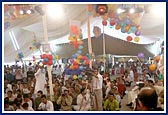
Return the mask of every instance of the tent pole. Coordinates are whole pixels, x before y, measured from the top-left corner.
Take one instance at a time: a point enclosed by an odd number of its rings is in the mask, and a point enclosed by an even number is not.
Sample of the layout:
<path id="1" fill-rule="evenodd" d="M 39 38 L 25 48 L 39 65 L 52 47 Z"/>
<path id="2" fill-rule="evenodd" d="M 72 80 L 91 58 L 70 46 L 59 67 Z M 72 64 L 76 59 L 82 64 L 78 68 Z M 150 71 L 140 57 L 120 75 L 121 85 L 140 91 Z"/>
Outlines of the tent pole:
<path id="1" fill-rule="evenodd" d="M 87 22 L 88 30 L 88 46 L 89 54 L 92 55 L 92 46 L 90 34 L 90 16 L 88 16 L 88 24 Z M 92 59 L 90 59 L 89 67 L 92 69 Z M 91 56 L 90 55 L 90 57 L 91 57 Z"/>
<path id="2" fill-rule="evenodd" d="M 48 37 L 47 29 L 47 25 L 46 21 L 47 23 L 46 19 L 46 15 L 45 13 L 42 17 L 43 26 L 44 34 L 44 38 L 45 44 L 48 44 Z M 51 65 L 47 65 L 48 72 L 49 82 L 50 94 L 50 98 L 52 102 L 53 87 L 52 82 L 51 69 Z M 50 52 L 45 52 L 47 54 Z"/>
<path id="3" fill-rule="evenodd" d="M 104 30 L 104 24 L 103 27 L 103 56 L 104 68 L 104 74 L 106 70 L 105 59 L 106 52 L 105 51 L 105 43 Z"/>

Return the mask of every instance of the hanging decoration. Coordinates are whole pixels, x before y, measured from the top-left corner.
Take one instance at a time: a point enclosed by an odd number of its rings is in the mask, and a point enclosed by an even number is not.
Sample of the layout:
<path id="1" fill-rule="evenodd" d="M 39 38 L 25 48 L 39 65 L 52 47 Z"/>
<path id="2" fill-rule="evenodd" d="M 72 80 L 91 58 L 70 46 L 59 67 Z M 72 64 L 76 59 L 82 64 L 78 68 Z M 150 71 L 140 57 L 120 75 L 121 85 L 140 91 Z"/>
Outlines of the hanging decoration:
<path id="1" fill-rule="evenodd" d="M 70 70 L 74 70 L 77 71 L 77 70 L 81 71 L 83 69 L 83 65 L 87 65 L 89 64 L 89 60 L 86 56 L 82 56 L 83 43 L 82 38 L 83 38 L 82 31 L 80 28 L 80 23 L 79 21 L 71 20 L 70 23 L 70 34 L 68 38 L 70 46 L 71 45 L 73 45 L 74 48 L 77 49 L 76 53 L 72 55 L 72 57 L 73 58 L 69 59 L 70 63 L 71 64 L 69 68 Z"/>
<path id="2" fill-rule="evenodd" d="M 53 64 L 52 61 L 52 55 L 50 54 L 43 54 L 41 55 L 40 56 L 42 60 L 43 58 L 42 64 L 45 65 L 52 65 Z"/>
<path id="3" fill-rule="evenodd" d="M 145 57 L 143 53 L 138 53 L 137 57 L 140 59 L 144 58 Z"/>
<path id="4" fill-rule="evenodd" d="M 119 4 L 121 5 L 115 4 L 97 4 L 99 5 L 93 4 L 95 5 L 89 4 L 88 7 L 88 14 L 91 15 L 91 13 L 93 17 L 101 16 L 102 18 L 102 25 L 105 26 L 106 26 L 108 22 L 110 25 L 110 28 L 112 28 L 111 26 L 114 26 L 116 30 L 120 30 L 123 34 L 129 34 L 131 33 L 135 35 L 134 40 L 134 42 L 139 42 L 140 40 L 139 36 L 141 35 L 140 28 L 140 22 L 142 17 L 144 13 L 143 13 L 145 5 L 139 4 Z M 132 41 L 129 36 L 129 40 L 128 39 L 128 35 L 126 38 L 127 42 L 128 41 Z"/>
<path id="5" fill-rule="evenodd" d="M 149 68 L 151 71 L 155 71 L 156 69 L 156 65 L 155 64 L 151 64 L 150 66 L 149 64 Z"/>

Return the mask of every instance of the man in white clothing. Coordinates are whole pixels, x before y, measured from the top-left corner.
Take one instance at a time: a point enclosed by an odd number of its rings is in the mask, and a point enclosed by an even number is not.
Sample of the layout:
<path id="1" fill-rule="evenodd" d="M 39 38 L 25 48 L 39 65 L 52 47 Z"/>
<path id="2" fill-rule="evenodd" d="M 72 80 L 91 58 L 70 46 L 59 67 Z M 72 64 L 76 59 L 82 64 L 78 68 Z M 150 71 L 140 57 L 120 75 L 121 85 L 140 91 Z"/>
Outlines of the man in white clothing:
<path id="1" fill-rule="evenodd" d="M 38 108 L 38 110 L 43 111 L 54 111 L 53 103 L 51 101 L 47 100 L 45 95 L 42 95 L 41 98 L 41 102 Z"/>
<path id="2" fill-rule="evenodd" d="M 40 90 L 44 93 L 42 94 L 47 94 L 46 87 L 47 82 L 46 84 L 45 73 L 45 71 L 43 67 L 44 66 L 39 66 L 39 68 L 37 72 L 35 73 L 36 83 L 35 87 L 34 94 L 38 94 L 36 93 Z"/>
<path id="3" fill-rule="evenodd" d="M 90 96 L 91 95 L 87 94 L 86 89 L 82 88 L 84 89 L 81 89 L 81 93 L 77 96 L 77 105 L 74 106 L 74 110 L 79 111 L 89 111 L 91 108 L 91 101 Z"/>
<path id="4" fill-rule="evenodd" d="M 102 75 L 100 75 L 100 72 L 99 74 L 98 69 L 94 69 L 94 70 L 92 78 L 92 82 L 93 90 L 95 98 L 93 98 L 94 106 L 94 110 L 97 111 L 102 111 L 103 109 L 102 105 L 103 97 L 102 89 L 103 79 Z"/>

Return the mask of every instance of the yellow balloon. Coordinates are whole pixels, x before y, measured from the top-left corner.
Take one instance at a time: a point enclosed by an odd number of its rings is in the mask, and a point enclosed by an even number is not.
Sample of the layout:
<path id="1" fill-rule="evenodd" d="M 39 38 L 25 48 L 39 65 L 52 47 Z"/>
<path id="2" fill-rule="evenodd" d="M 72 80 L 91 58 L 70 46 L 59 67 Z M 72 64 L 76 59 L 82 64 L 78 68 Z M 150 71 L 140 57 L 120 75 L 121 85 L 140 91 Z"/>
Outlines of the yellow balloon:
<path id="1" fill-rule="evenodd" d="M 76 80 L 78 77 L 75 75 L 72 77 Z"/>
<path id="2" fill-rule="evenodd" d="M 139 37 L 135 37 L 134 40 L 135 42 L 139 42 L 140 40 L 140 38 Z"/>

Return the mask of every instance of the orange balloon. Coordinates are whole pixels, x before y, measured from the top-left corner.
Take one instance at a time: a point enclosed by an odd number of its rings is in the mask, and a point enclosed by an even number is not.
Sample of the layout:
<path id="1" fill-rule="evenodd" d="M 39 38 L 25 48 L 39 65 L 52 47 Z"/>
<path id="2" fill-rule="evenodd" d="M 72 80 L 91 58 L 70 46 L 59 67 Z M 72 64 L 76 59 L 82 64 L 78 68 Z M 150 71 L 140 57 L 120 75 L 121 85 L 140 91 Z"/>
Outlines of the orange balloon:
<path id="1" fill-rule="evenodd" d="M 124 27 L 124 31 L 127 32 L 129 31 L 130 27 L 130 25 L 127 25 Z"/>
<path id="2" fill-rule="evenodd" d="M 152 72 L 153 71 L 156 69 L 156 65 L 155 64 L 151 64 L 150 66 L 149 64 L 149 68 Z"/>
<path id="3" fill-rule="evenodd" d="M 116 30 L 119 30 L 121 28 L 119 24 L 116 24 L 115 27 Z"/>
<path id="4" fill-rule="evenodd" d="M 160 56 L 159 55 L 155 57 L 156 62 L 158 63 L 160 59 Z"/>
<path id="5" fill-rule="evenodd" d="M 78 55 L 77 58 L 78 59 L 80 60 L 82 57 L 82 55 Z"/>

